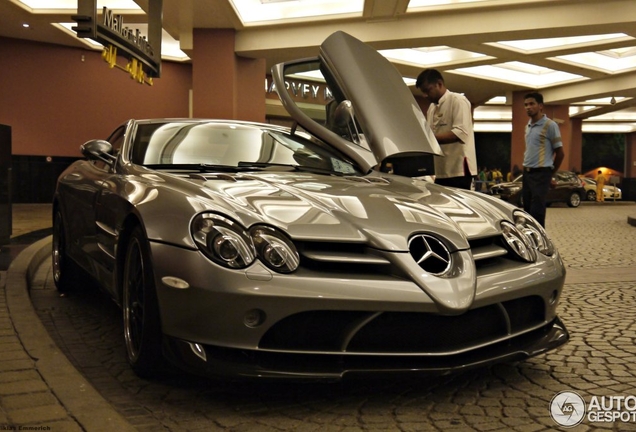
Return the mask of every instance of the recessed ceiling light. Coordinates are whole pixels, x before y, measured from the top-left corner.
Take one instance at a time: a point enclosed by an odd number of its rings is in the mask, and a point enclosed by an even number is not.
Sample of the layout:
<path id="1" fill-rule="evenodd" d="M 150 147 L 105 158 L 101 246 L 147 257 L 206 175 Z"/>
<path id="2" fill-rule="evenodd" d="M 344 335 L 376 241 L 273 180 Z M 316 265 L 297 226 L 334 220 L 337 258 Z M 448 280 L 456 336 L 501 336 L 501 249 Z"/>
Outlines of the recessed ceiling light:
<path id="1" fill-rule="evenodd" d="M 24 23 L 23 22 L 22 27 L 26 28 L 30 28 L 30 25 L 28 23 Z"/>

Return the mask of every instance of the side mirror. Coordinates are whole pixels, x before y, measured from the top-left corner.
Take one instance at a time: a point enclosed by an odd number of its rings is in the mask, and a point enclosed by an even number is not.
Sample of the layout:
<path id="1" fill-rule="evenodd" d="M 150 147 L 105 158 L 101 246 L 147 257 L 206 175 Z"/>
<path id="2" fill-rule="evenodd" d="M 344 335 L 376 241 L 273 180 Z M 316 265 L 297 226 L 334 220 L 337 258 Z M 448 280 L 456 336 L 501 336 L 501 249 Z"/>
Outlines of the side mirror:
<path id="1" fill-rule="evenodd" d="M 112 164 L 117 158 L 113 155 L 113 149 L 112 145 L 108 141 L 102 140 L 90 140 L 79 147 L 83 156 L 90 160 L 100 160 L 108 164 Z"/>
<path id="2" fill-rule="evenodd" d="M 339 103 L 334 112 L 334 124 L 340 128 L 347 128 L 350 140 L 356 144 L 360 144 L 361 140 L 359 131 L 356 123 L 354 110 L 351 101 L 347 100 L 344 100 Z"/>
<path id="3" fill-rule="evenodd" d="M 334 115 L 334 124 L 338 127 L 347 127 L 354 117 L 354 112 L 352 104 L 349 100 L 344 100 L 339 103 L 335 110 Z"/>

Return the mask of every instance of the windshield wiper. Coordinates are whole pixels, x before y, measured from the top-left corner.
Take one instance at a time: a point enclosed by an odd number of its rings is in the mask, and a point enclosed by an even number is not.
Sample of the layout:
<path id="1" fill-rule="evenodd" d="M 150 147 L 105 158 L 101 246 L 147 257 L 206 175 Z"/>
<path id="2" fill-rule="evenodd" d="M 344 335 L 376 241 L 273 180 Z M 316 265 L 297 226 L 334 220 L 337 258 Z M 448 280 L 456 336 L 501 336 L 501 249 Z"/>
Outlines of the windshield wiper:
<path id="1" fill-rule="evenodd" d="M 153 164 L 145 165 L 146 168 L 160 170 L 190 171 L 207 172 L 212 172 L 216 171 L 225 172 L 230 172 L 245 171 L 245 168 L 233 166 L 234 165 L 220 165 L 214 164 L 200 163 L 198 164 Z"/>
<path id="2" fill-rule="evenodd" d="M 262 169 L 271 167 L 277 169 L 284 168 L 288 168 L 291 170 L 295 170 L 300 166 L 289 164 L 276 163 L 264 162 L 251 162 L 241 161 L 237 163 L 239 168 L 255 168 Z"/>
<path id="3" fill-rule="evenodd" d="M 265 169 L 269 167 L 274 169 L 289 168 L 290 170 L 316 173 L 328 175 L 335 175 L 342 176 L 346 174 L 343 173 L 324 168 L 315 167 L 303 165 L 297 165 L 276 163 L 262 162 L 239 162 L 238 166 L 242 168 L 258 168 Z"/>

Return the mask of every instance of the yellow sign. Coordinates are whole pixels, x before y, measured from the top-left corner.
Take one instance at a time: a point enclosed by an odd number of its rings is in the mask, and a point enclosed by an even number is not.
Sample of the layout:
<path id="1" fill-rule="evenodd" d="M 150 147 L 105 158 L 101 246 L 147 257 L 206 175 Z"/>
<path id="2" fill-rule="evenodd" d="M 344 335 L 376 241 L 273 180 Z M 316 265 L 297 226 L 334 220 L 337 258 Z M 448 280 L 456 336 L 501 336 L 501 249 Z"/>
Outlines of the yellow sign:
<path id="1" fill-rule="evenodd" d="M 117 68 L 129 73 L 132 79 L 141 84 L 147 84 L 151 86 L 153 85 L 153 81 L 152 77 L 148 77 L 144 71 L 143 64 L 135 58 L 132 58 L 125 66 L 117 65 L 117 48 L 111 45 L 109 45 L 102 50 L 102 58 L 109 66 L 109 68 Z"/>

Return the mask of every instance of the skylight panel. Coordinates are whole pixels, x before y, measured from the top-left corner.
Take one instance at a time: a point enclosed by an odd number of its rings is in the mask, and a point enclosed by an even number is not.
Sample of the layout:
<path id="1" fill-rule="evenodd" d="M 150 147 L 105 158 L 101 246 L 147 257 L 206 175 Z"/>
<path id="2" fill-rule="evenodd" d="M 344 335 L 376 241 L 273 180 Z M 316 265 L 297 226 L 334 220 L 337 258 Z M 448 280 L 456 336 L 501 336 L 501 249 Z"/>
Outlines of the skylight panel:
<path id="1" fill-rule="evenodd" d="M 618 73 L 636 70 L 636 52 L 626 51 L 623 55 L 613 50 L 607 50 L 607 51 L 583 53 L 559 56 L 550 59 L 554 60 L 597 70 L 609 73 Z"/>
<path id="2" fill-rule="evenodd" d="M 307 18 L 320 19 L 334 18 L 334 16 L 339 15 L 362 16 L 364 4 L 364 0 L 314 0 L 292 1 L 244 0 L 229 0 L 243 23 L 247 24 L 296 20 Z"/>
<path id="3" fill-rule="evenodd" d="M 483 59 L 488 57 L 483 54 L 452 48 L 445 46 L 436 46 L 438 47 L 393 49 L 387 50 L 381 50 L 378 52 L 391 61 L 423 67 L 428 66 L 451 64 L 458 62 L 463 62 L 474 59 Z"/>
<path id="4" fill-rule="evenodd" d="M 571 37 L 550 38 L 507 41 L 501 41 L 493 43 L 487 43 L 487 45 L 509 48 L 519 52 L 528 53 L 539 52 L 547 50 L 571 48 L 579 46 L 597 45 L 601 43 L 616 42 L 635 39 L 623 33 L 616 33 L 614 34 L 591 35 Z"/>
<path id="5" fill-rule="evenodd" d="M 448 6 L 464 4 L 472 3 L 476 3 L 483 2 L 489 0 L 410 0 L 407 10 L 407 12 L 411 12 L 417 9 L 438 6 L 443 6 L 448 5 Z"/>
<path id="6" fill-rule="evenodd" d="M 509 62 L 496 65 L 487 65 L 456 69 L 450 72 L 484 79 L 504 82 L 525 87 L 540 88 L 587 79 L 579 75 L 558 71 L 543 67 L 520 62 Z"/>

